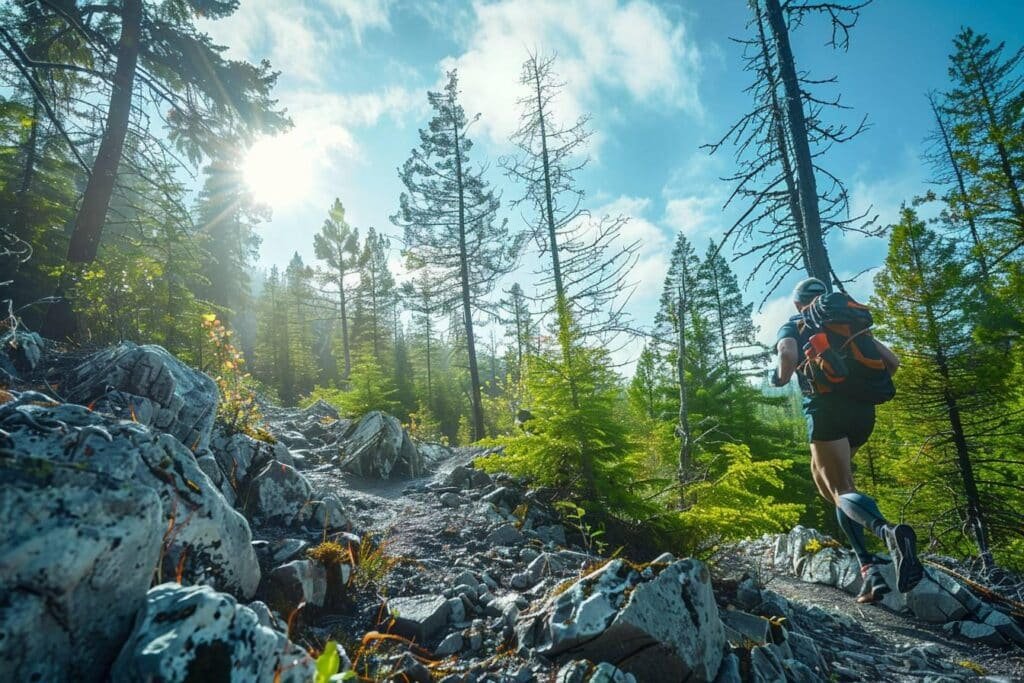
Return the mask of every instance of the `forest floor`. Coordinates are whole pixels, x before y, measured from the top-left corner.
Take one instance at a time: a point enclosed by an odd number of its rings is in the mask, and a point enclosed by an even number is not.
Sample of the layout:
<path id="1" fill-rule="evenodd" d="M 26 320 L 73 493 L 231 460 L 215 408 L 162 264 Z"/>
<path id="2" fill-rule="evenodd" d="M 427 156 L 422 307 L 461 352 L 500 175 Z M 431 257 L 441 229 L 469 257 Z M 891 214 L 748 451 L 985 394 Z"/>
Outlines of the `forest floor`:
<path id="1" fill-rule="evenodd" d="M 314 486 L 335 487 L 347 497 L 360 528 L 388 540 L 388 550 L 408 561 L 407 570 L 399 572 L 403 581 L 392 584 L 397 594 L 430 590 L 432 572 L 452 566 L 453 558 L 470 556 L 484 549 L 482 539 L 487 533 L 488 521 L 466 515 L 471 508 L 451 509 L 438 506 L 436 491 L 455 467 L 469 464 L 478 451 L 458 450 L 449 458 L 434 465 L 433 472 L 417 479 L 393 481 L 367 479 L 329 469 L 306 472 Z M 916 647 L 938 649 L 943 660 L 959 664 L 971 663 L 979 666 L 995 680 L 1024 681 L 1024 650 L 1010 651 L 966 642 L 949 636 L 940 628 L 894 612 L 882 606 L 858 605 L 852 596 L 830 586 L 803 582 L 794 576 L 765 569 L 758 560 L 747 555 L 725 555 L 714 563 L 721 576 L 746 573 L 758 576 L 765 587 L 808 609 L 817 608 L 855 622 L 856 628 L 843 634 L 822 631 L 816 638 L 828 641 L 837 649 L 853 651 L 874 660 Z M 895 677 L 888 680 L 921 680 L 913 675 Z"/>

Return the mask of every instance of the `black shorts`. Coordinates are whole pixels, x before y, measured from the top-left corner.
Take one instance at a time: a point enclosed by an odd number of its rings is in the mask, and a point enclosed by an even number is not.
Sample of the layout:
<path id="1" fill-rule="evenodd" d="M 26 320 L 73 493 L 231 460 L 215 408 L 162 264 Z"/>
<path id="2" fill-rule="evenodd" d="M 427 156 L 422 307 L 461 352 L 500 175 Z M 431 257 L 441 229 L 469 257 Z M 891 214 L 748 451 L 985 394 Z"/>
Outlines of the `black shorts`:
<path id="1" fill-rule="evenodd" d="M 873 404 L 860 402 L 835 393 L 804 398 L 803 409 L 807 423 L 808 441 L 831 441 L 847 438 L 851 448 L 857 448 L 865 444 L 873 431 L 875 420 L 875 408 Z"/>

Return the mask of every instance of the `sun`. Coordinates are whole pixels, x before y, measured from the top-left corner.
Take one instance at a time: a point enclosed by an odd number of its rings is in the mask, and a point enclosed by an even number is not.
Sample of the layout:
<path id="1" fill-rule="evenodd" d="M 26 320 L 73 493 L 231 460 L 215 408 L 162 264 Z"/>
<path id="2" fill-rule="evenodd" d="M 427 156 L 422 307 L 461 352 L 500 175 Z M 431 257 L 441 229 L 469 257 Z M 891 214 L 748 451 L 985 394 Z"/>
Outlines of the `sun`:
<path id="1" fill-rule="evenodd" d="M 252 145 L 245 157 L 242 168 L 245 182 L 255 200 L 275 208 L 299 203 L 309 196 L 313 185 L 315 160 L 309 146 L 302 144 L 292 132 L 277 136 L 260 138 Z"/>

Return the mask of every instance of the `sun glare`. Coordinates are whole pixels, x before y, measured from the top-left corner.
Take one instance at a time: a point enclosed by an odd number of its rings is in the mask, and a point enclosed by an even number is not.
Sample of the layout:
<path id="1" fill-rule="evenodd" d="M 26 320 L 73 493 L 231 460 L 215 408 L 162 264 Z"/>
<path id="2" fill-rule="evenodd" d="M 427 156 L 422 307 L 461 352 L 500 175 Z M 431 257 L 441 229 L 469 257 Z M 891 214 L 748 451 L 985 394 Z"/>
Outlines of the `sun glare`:
<path id="1" fill-rule="evenodd" d="M 246 156 L 243 168 L 244 177 L 247 185 L 257 201 L 276 207 L 298 203 L 307 197 L 312 186 L 314 169 L 314 161 L 310 150 L 296 140 L 293 135 L 286 134 L 278 136 L 261 138 L 254 143 Z"/>

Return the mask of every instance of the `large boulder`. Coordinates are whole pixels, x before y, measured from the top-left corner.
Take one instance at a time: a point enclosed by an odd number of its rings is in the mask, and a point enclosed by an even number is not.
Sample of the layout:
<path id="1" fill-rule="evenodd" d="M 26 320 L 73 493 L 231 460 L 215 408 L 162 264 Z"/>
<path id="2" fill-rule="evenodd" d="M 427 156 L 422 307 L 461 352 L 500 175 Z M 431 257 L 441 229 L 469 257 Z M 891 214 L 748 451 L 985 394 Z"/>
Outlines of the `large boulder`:
<path id="1" fill-rule="evenodd" d="M 407 433 L 396 418 L 379 411 L 373 411 L 366 414 L 357 422 L 352 423 L 342 435 L 340 443 L 340 464 L 342 468 L 361 476 L 389 479 L 393 474 L 405 477 L 416 477 L 422 475 L 425 469 L 423 459 Z"/>
<path id="2" fill-rule="evenodd" d="M 22 398 L 0 406 L 0 428 L 8 433 L 11 445 L 7 450 L 15 460 L 30 458 L 46 461 L 46 467 L 87 471 L 114 484 L 153 491 L 159 497 L 163 538 L 162 559 L 158 568 L 164 578 L 172 578 L 180 568 L 183 578 L 191 582 L 203 582 L 247 598 L 253 595 L 259 583 L 260 573 L 249 526 L 244 517 L 230 506 L 198 464 L 194 456 L 181 442 L 167 434 L 157 434 L 141 424 L 116 420 L 82 406 L 67 404 L 44 405 Z M 40 489 L 40 499 L 55 495 L 50 490 Z"/>
<path id="3" fill-rule="evenodd" d="M 129 341 L 88 356 L 73 372 L 64 385 L 68 402 L 90 405 L 95 409 L 126 419 L 132 419 L 175 437 L 194 452 L 205 450 L 208 445 L 219 399 L 217 386 L 210 377 L 185 365 L 162 347 L 151 345 L 139 346 Z"/>
<path id="4" fill-rule="evenodd" d="M 237 683 L 307 683 L 313 679 L 315 667 L 307 653 L 289 641 L 286 635 L 261 624 L 257 612 L 237 602 L 232 596 L 217 592 L 207 586 L 182 586 L 175 584 L 162 584 L 149 591 L 144 609 L 140 611 L 131 634 L 118 657 L 111 676 L 113 683 L 134 683 L 138 681 L 217 681 Z"/>
<path id="5" fill-rule="evenodd" d="M 685 559 L 662 565 L 652 565 L 639 572 L 623 560 L 614 560 L 578 581 L 552 599 L 536 613 L 517 626 L 520 647 L 536 649 L 542 655 L 560 661 L 580 658 L 609 663 L 641 680 L 713 681 L 720 665 L 725 644 L 725 636 L 706 566 L 697 560 Z"/>
<path id="6" fill-rule="evenodd" d="M 272 460 L 250 482 L 244 494 L 244 512 L 256 524 L 278 523 L 291 524 L 299 520 L 311 497 L 311 487 L 305 478 L 291 466 Z"/>
<path id="7" fill-rule="evenodd" d="M 0 335 L 0 371 L 12 377 L 16 377 L 20 374 L 27 374 L 36 368 L 45 350 L 45 344 L 43 340 L 37 333 L 14 329 Z"/>
<path id="8" fill-rule="evenodd" d="M 78 681 L 103 681 L 130 629 L 135 614 L 142 605 L 159 555 L 165 525 L 160 498 L 155 490 L 139 480 L 111 478 L 80 463 L 67 464 L 31 456 L 19 424 L 42 417 L 40 410 L 29 412 L 2 411 L 3 429 L 13 432 L 11 439 L 0 439 L 0 529 L 0 667 L 6 674 L 3 680 L 65 680 L 73 670 Z M 70 428 L 52 437 L 74 448 L 103 448 L 113 436 Z M 61 430 L 59 425 L 43 420 L 39 428 Z"/>

